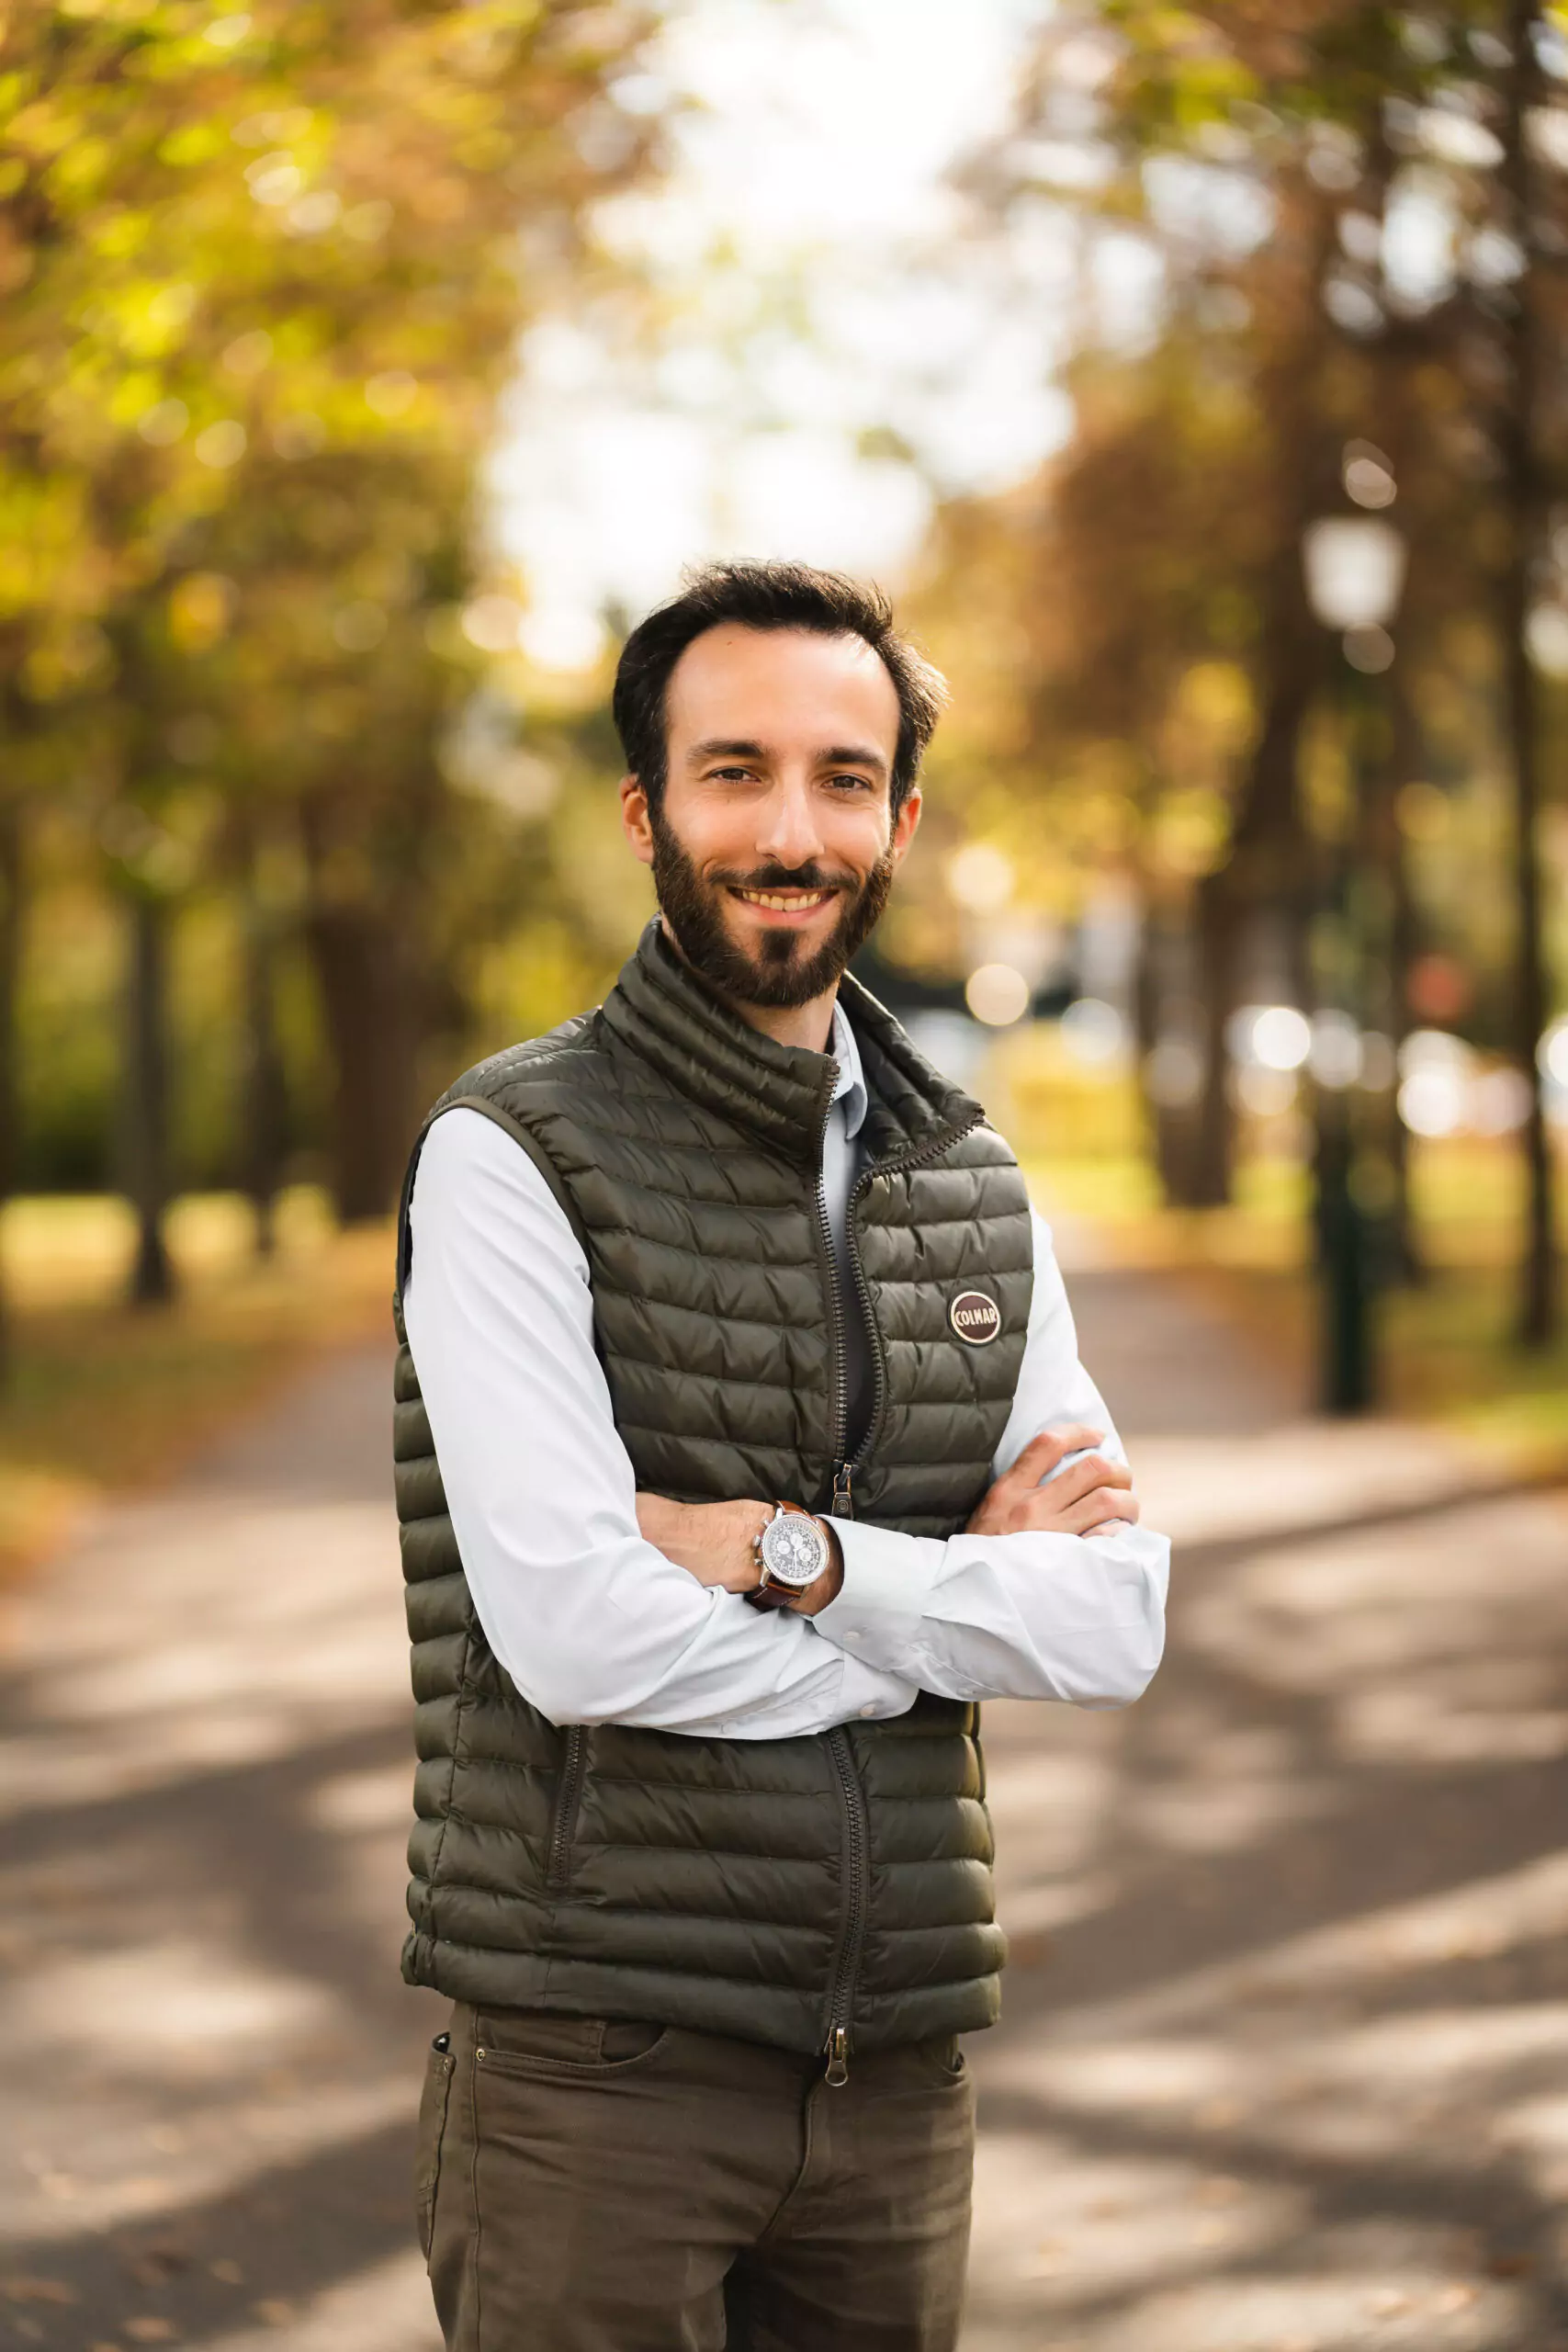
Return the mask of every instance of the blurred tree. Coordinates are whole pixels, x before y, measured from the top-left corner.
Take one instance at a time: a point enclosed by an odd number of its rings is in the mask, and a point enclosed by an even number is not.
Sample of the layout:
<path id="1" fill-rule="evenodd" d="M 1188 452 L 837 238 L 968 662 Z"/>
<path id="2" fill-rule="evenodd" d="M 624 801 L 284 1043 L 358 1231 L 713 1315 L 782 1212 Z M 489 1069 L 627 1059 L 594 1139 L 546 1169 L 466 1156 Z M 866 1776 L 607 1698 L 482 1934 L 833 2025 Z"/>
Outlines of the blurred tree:
<path id="1" fill-rule="evenodd" d="M 1101 9 L 1055 13 L 1043 34 L 1013 132 L 976 171 L 1003 217 L 1079 240 L 1086 293 L 1075 390 L 1079 429 L 1038 494 L 991 509 L 989 537 L 1028 529 L 1033 548 L 1022 618 L 1039 675 L 1025 767 L 1048 760 L 1057 793 L 1070 789 L 1087 744 L 1128 742 L 1135 854 L 1156 935 L 1179 897 L 1151 854 L 1181 795 L 1169 768 L 1169 730 L 1190 668 L 1228 661 L 1245 676 L 1253 708 L 1250 744 L 1211 774 L 1221 817 L 1187 898 L 1201 1006 L 1185 1062 L 1201 1080 L 1180 1151 L 1162 1118 L 1167 1182 L 1189 1201 L 1223 1199 L 1230 1181 L 1224 1036 L 1258 915 L 1279 925 L 1300 1001 L 1312 1001 L 1304 932 L 1332 842 L 1356 839 L 1372 868 L 1367 903 L 1393 964 L 1386 1012 L 1398 1035 L 1411 1017 L 1404 967 L 1420 937 L 1394 801 L 1423 759 L 1422 680 L 1440 680 L 1459 630 L 1484 614 L 1502 649 L 1494 709 L 1515 781 L 1515 961 L 1508 1045 L 1529 1086 L 1524 1136 L 1532 1199 L 1518 1321 L 1527 1340 L 1544 1337 L 1553 1314 L 1551 1178 L 1536 1051 L 1549 1010 L 1540 872 L 1541 699 L 1529 649 L 1551 506 L 1563 468 L 1562 417 L 1540 389 L 1560 368 L 1564 301 L 1555 257 L 1568 251 L 1568 109 L 1552 93 L 1568 71 L 1562 12 L 1518 6 L 1390 9 L 1335 0 L 1168 9 L 1147 0 L 1112 0 Z M 1390 740 L 1372 765 L 1374 808 L 1357 815 L 1314 762 L 1308 732 L 1327 650 L 1302 593 L 1301 538 L 1306 521 L 1346 502 L 1382 504 L 1396 492 L 1412 562 Z M 1105 292 L 1140 257 L 1145 298 L 1132 327 Z M 1147 1046 L 1162 1019 L 1191 1023 L 1166 988 L 1142 990 Z M 942 541 L 949 566 L 977 535 L 973 514 Z M 1470 757 L 1492 757 L 1484 716 Z"/>
<path id="2" fill-rule="evenodd" d="M 592 199 L 644 165 L 650 130 L 617 108 L 613 89 L 649 27 L 638 9 L 502 0 L 444 6 L 371 0 L 221 12 L 171 0 L 17 0 L 0 28 L 0 509 L 9 528 L 0 582 L 7 736 L 29 738 L 28 788 L 60 790 L 73 775 L 128 901 L 128 1126 L 142 1231 L 140 1294 L 166 1286 L 158 1237 L 170 1181 L 164 937 L 194 883 L 220 879 L 245 939 L 249 1144 L 237 1150 L 264 1233 L 284 1153 L 271 967 L 283 930 L 296 928 L 310 952 L 332 1065 L 331 1167 L 343 1215 L 377 1215 L 389 1204 L 423 1083 L 425 1043 L 453 1011 L 442 958 L 476 875 L 457 839 L 475 810 L 442 776 L 439 742 L 486 664 L 462 617 L 483 574 L 473 499 L 521 326 L 570 273 L 594 266 L 585 224 Z"/>

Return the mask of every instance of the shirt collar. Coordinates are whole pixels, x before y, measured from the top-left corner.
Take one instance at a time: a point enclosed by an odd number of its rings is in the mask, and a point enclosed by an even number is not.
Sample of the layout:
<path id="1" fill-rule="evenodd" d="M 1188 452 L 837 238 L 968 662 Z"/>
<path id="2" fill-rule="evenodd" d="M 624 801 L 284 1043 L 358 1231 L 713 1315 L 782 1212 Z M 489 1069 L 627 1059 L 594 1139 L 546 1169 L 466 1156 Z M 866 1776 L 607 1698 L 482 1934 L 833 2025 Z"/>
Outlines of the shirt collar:
<path id="1" fill-rule="evenodd" d="M 846 1136 L 852 1139 L 858 1133 L 868 1110 L 868 1095 L 857 1041 L 841 1002 L 836 999 L 829 1049 L 837 1061 L 838 1074 L 830 1102 L 843 1102 Z"/>

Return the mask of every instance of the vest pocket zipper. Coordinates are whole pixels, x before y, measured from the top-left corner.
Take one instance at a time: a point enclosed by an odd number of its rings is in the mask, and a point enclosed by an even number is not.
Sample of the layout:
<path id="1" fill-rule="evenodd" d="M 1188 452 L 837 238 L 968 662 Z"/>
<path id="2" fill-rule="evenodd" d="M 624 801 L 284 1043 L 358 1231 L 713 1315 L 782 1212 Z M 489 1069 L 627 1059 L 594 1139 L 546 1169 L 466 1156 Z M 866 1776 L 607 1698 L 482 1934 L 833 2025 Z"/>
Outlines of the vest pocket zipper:
<path id="1" fill-rule="evenodd" d="M 842 1919 L 829 1991 L 828 2030 L 824 2046 L 828 2061 L 824 2080 L 834 2088 L 847 2082 L 854 1997 L 869 1910 L 869 1829 L 865 1799 L 848 1732 L 841 1726 L 825 1735 L 839 1781 L 844 1817 L 844 1896 Z"/>
<path id="2" fill-rule="evenodd" d="M 571 1850 L 586 1766 L 587 1729 L 580 1725 L 567 1728 L 562 1764 L 552 1814 L 547 1857 L 546 1884 L 551 1892 L 565 1888 L 570 1874 Z"/>

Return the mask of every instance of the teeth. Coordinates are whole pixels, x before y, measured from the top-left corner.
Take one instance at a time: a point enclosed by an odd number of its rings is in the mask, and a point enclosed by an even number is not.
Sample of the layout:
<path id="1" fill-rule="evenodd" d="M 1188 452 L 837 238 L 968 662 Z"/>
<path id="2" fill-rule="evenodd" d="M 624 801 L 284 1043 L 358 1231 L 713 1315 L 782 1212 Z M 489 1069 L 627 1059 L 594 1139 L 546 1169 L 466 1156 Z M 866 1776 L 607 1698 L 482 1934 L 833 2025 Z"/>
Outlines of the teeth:
<path id="1" fill-rule="evenodd" d="M 782 911 L 805 910 L 822 904 L 829 894 L 824 891 L 784 895 L 740 888 L 739 894 L 749 902 Z"/>

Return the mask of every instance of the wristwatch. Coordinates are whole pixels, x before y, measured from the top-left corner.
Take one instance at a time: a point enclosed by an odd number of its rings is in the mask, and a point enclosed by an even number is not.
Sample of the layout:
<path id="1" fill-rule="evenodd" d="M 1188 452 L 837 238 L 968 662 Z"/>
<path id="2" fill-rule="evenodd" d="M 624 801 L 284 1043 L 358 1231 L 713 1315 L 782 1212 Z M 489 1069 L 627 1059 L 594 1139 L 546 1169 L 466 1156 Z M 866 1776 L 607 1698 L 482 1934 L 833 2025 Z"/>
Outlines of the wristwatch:
<path id="1" fill-rule="evenodd" d="M 784 1606 L 811 1586 L 829 1566 L 832 1555 L 829 1538 L 817 1520 L 797 1504 L 779 1501 L 772 1518 L 753 1540 L 752 1549 L 760 1572 L 760 1583 L 743 1597 L 759 1609 Z"/>

